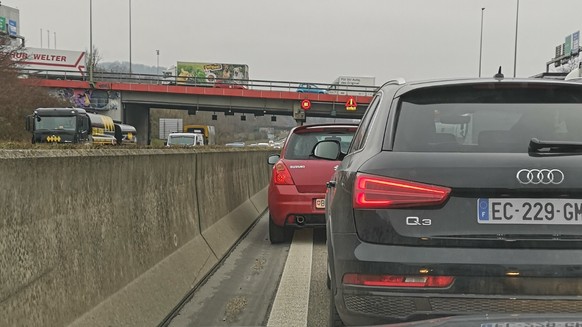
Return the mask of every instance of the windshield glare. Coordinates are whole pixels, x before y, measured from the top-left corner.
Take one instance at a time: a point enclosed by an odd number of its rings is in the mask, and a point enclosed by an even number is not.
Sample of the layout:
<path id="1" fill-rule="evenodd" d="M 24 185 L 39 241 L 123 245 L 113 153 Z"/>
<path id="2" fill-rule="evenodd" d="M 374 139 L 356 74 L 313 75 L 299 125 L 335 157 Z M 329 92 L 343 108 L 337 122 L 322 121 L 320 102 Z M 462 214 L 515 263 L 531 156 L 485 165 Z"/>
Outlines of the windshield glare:
<path id="1" fill-rule="evenodd" d="M 76 128 L 76 116 L 60 117 L 42 116 L 44 117 L 40 117 L 40 121 L 38 120 L 35 121 L 36 129 L 43 130 L 65 130 L 74 131 Z"/>

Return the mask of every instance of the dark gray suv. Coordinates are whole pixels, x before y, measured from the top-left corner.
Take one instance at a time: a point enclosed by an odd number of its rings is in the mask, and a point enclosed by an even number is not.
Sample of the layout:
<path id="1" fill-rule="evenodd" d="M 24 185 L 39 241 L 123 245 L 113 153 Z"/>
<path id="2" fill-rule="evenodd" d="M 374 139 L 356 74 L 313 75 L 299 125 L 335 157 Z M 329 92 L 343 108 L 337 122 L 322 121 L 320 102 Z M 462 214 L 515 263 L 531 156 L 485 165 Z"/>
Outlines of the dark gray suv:
<path id="1" fill-rule="evenodd" d="M 582 313 L 582 84 L 542 80 L 499 79 L 453 80 L 417 83 L 389 82 L 377 92 L 360 124 L 347 155 L 343 158 L 336 141 L 321 141 L 314 149 L 314 156 L 331 160 L 343 159 L 328 187 L 326 215 L 328 254 L 328 273 L 331 290 L 332 325 L 365 325 L 467 314 L 537 313 Z"/>

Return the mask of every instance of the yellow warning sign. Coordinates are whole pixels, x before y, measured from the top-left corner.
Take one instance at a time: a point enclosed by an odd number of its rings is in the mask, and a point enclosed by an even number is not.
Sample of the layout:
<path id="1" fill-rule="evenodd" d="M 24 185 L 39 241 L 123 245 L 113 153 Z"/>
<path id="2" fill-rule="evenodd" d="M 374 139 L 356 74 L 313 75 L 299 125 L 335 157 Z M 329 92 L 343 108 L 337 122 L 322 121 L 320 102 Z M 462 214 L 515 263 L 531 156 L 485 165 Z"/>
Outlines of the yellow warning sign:
<path id="1" fill-rule="evenodd" d="M 61 141 L 61 137 L 60 136 L 52 135 L 47 137 L 46 141 L 50 143 L 53 142 L 59 142 Z"/>

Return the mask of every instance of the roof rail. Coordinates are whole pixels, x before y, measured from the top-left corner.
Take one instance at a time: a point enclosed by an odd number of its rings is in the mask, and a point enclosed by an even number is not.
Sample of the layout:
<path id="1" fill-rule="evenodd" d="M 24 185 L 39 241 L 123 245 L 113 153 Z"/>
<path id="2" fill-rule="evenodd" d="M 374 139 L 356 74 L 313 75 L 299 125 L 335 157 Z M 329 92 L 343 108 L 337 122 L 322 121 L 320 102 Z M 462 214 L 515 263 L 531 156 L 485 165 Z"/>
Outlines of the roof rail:
<path id="1" fill-rule="evenodd" d="M 395 79 L 393 79 L 386 82 L 382 85 L 382 87 L 386 85 L 402 85 L 406 83 L 405 79 L 401 77 Z"/>

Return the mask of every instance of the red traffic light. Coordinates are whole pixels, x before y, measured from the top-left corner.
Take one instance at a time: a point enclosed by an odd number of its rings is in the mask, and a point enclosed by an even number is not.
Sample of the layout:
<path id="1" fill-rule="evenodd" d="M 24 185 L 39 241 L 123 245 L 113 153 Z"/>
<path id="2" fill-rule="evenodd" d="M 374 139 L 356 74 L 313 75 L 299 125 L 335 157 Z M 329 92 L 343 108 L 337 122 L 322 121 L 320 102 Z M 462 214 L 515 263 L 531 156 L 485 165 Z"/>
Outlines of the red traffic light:
<path id="1" fill-rule="evenodd" d="M 305 99 L 301 101 L 301 109 L 305 110 L 309 110 L 311 107 L 311 101 L 307 99 Z"/>

